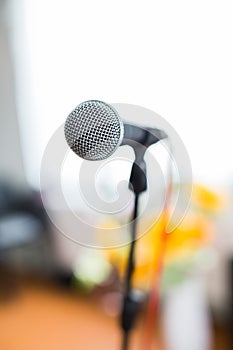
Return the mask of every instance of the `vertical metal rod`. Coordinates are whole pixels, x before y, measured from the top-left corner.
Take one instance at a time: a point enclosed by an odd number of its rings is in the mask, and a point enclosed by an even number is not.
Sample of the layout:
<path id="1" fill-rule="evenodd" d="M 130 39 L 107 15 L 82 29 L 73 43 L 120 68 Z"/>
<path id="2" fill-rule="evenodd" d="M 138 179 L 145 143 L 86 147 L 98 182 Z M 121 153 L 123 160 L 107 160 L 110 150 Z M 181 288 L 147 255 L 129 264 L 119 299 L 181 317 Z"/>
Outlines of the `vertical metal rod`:
<path id="1" fill-rule="evenodd" d="M 128 259 L 127 268 L 125 279 L 125 289 L 123 301 L 123 307 L 122 314 L 123 316 L 126 320 L 122 320 L 127 322 L 127 317 L 131 317 L 130 316 L 127 311 L 129 311 L 125 308 L 127 307 L 127 302 L 130 298 L 130 297 L 132 290 L 132 278 L 135 267 L 135 255 L 136 233 L 137 222 L 138 210 L 138 203 L 139 195 L 135 194 L 134 204 L 134 208 L 131 233 L 131 239 L 130 250 Z M 122 350 L 128 350 L 129 340 L 129 334 L 131 329 L 125 329 L 123 325 L 123 331 Z"/>

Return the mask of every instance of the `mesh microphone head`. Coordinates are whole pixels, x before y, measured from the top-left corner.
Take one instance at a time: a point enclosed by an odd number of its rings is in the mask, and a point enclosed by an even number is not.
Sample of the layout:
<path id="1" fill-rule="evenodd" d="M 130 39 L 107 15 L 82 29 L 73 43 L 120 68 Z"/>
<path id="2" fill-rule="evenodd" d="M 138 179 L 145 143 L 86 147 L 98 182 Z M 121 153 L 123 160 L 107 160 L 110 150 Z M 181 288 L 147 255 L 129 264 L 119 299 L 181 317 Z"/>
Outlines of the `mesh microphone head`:
<path id="1" fill-rule="evenodd" d="M 123 124 L 117 112 L 109 105 L 103 102 L 94 100 L 90 100 L 79 104 L 69 115 L 65 123 L 65 138 L 70 148 L 80 157 L 89 160 L 100 160 L 109 157 L 118 147 L 121 143 L 124 131 Z"/>

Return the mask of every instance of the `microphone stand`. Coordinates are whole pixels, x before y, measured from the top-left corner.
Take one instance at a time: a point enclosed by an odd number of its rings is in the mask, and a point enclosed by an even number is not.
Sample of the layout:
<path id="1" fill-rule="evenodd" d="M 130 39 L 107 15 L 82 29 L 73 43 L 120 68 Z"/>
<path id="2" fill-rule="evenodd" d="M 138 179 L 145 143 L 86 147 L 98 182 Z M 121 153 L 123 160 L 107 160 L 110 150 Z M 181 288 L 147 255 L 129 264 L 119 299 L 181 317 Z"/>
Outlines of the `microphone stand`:
<path id="1" fill-rule="evenodd" d="M 138 214 L 138 209 L 139 195 L 147 189 L 146 164 L 144 158 L 144 154 L 146 149 L 143 147 L 134 147 L 135 155 L 135 160 L 133 164 L 131 172 L 129 188 L 133 191 L 135 195 L 134 200 L 134 208 L 132 220 L 131 233 L 131 241 L 125 278 L 125 287 L 123 301 L 122 305 L 121 322 L 121 326 L 123 333 L 122 346 L 122 350 L 128 350 L 129 342 L 129 334 L 133 327 L 140 308 L 140 302 L 133 293 L 132 282 L 132 278 L 135 268 L 135 256 L 136 234 Z"/>
<path id="2" fill-rule="evenodd" d="M 129 342 L 129 334 L 133 327 L 140 308 L 140 301 L 133 292 L 132 283 L 132 278 L 135 268 L 135 256 L 136 234 L 138 215 L 138 209 L 139 195 L 147 189 L 146 164 L 144 158 L 144 154 L 149 146 L 158 142 L 163 139 L 167 138 L 167 134 L 161 130 L 153 128 L 144 128 L 143 131 L 138 127 L 125 124 L 124 126 L 126 135 L 122 142 L 122 145 L 129 145 L 134 149 L 135 155 L 135 159 L 131 171 L 129 187 L 135 194 L 134 203 L 134 210 L 132 219 L 131 236 L 131 241 L 125 278 L 125 287 L 122 306 L 121 321 L 121 326 L 123 334 L 122 346 L 122 350 L 128 350 Z"/>

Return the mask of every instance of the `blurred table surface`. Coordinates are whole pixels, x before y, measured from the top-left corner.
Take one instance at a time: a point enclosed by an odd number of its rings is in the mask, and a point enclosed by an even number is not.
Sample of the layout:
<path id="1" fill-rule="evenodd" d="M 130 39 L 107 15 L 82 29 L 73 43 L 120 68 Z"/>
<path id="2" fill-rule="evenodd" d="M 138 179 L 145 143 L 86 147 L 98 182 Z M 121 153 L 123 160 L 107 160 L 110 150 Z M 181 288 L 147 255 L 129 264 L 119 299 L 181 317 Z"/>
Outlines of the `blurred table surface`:
<path id="1" fill-rule="evenodd" d="M 119 329 L 117 318 L 106 314 L 102 305 L 95 300 L 82 296 L 75 295 L 60 288 L 30 285 L 27 285 L 20 288 L 18 294 L 9 301 L 0 303 L 0 350 L 63 350 L 67 349 L 72 350 L 93 350 L 104 349 L 119 350 L 121 347 L 121 333 Z M 141 329 L 132 333 L 131 345 L 130 349 L 135 350 L 139 348 Z M 164 350 L 160 345 L 159 349 Z"/>

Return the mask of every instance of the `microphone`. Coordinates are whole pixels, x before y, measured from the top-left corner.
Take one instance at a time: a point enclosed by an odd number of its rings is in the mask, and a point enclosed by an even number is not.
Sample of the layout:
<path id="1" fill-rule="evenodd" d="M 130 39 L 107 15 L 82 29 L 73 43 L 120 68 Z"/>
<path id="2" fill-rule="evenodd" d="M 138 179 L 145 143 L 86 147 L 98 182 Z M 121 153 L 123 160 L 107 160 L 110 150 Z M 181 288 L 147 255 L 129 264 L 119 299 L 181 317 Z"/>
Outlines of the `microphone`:
<path id="1" fill-rule="evenodd" d="M 134 256 L 136 240 L 136 228 L 138 216 L 138 203 L 139 195 L 147 189 L 146 163 L 144 159 L 144 155 L 148 147 L 167 137 L 165 132 L 155 128 L 141 127 L 136 125 L 125 123 L 122 121 L 117 111 L 110 105 L 104 102 L 96 100 L 89 100 L 78 105 L 69 115 L 65 123 L 64 130 L 66 140 L 69 146 L 78 156 L 87 160 L 102 160 L 107 158 L 113 154 L 120 145 L 128 145 L 134 148 L 135 158 L 131 171 L 129 183 L 129 188 L 135 193 L 134 202 L 135 200 L 132 224 L 131 241 L 125 279 L 125 289 L 122 306 L 121 321 L 121 326 L 123 333 L 123 339 L 122 350 L 128 350 L 129 333 L 132 329 L 138 313 L 140 304 L 133 296 L 132 276 L 135 268 L 135 256 Z"/>
<path id="2" fill-rule="evenodd" d="M 89 100 L 78 105 L 68 116 L 64 128 L 66 141 L 71 149 L 80 157 L 87 160 L 102 160 L 107 158 L 113 154 L 120 145 L 129 145 L 134 148 L 135 153 L 142 145 L 147 148 L 151 145 L 167 137 L 167 136 L 161 129 L 143 127 L 143 128 L 133 124 L 123 123 L 117 111 L 110 105 L 104 102 L 96 100 Z"/>

